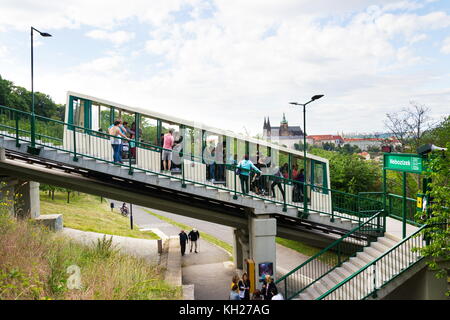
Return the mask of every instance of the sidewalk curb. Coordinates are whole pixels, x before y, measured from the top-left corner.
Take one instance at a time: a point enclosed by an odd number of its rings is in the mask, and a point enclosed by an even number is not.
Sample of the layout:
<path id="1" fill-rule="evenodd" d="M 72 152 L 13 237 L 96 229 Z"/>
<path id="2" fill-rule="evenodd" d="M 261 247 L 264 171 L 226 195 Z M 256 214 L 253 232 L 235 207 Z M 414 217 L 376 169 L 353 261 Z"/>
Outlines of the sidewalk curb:
<path id="1" fill-rule="evenodd" d="M 167 264 L 166 268 L 165 281 L 169 284 L 173 286 L 178 286 L 176 287 L 182 286 L 182 274 L 181 259 L 179 239 L 177 236 L 171 236 L 168 240 L 169 244 L 168 253 Z"/>

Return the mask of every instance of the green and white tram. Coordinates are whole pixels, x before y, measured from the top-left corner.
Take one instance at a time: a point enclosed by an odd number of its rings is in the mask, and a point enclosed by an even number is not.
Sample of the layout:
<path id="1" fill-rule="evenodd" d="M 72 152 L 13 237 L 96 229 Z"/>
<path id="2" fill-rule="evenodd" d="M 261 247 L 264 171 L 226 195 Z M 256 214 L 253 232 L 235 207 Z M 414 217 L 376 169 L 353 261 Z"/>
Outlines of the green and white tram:
<path id="1" fill-rule="evenodd" d="M 244 155 L 249 155 L 250 160 L 261 168 L 264 177 L 272 175 L 277 168 L 281 168 L 285 179 L 284 188 L 287 203 L 301 203 L 294 191 L 294 186 L 291 182 L 303 167 L 303 153 L 265 141 L 243 136 L 226 130 L 215 128 L 201 123 L 186 120 L 154 111 L 131 107 L 79 93 L 68 92 L 65 116 L 65 124 L 63 143 L 66 150 L 76 149 L 78 153 L 113 162 L 113 154 L 107 130 L 115 120 L 122 119 L 135 134 L 133 141 L 136 145 L 135 154 L 125 161 L 131 161 L 133 166 L 153 172 L 161 172 L 162 135 L 172 128 L 177 142 L 173 152 L 172 175 L 183 172 L 185 179 L 206 184 L 219 184 L 232 190 L 241 190 L 239 179 L 235 179 L 235 171 L 232 166 L 243 159 Z M 320 203 L 331 209 L 331 198 L 328 192 L 330 187 L 329 166 L 328 160 L 311 154 L 307 154 L 307 174 L 306 178 L 308 197 L 309 201 Z M 270 196 L 270 179 L 259 184 L 258 190 L 264 196 Z M 275 188 L 275 200 L 284 201 L 280 188 Z"/>

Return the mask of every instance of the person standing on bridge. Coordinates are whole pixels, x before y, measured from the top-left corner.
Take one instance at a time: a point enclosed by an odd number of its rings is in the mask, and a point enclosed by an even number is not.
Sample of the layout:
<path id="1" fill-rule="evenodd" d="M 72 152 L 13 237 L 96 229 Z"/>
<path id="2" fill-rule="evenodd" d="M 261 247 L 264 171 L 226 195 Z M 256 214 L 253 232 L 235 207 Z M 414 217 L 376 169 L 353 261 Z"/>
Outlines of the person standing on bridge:
<path id="1" fill-rule="evenodd" d="M 271 186 L 271 188 L 272 194 L 275 199 L 276 195 L 275 192 L 275 188 L 277 185 L 279 189 L 282 194 L 283 198 L 284 201 L 285 197 L 285 193 L 281 184 L 282 183 L 283 175 L 279 167 L 277 167 L 273 176 L 273 182 Z"/>
<path id="2" fill-rule="evenodd" d="M 188 235 L 189 241 L 190 239 L 190 253 L 192 253 L 192 250 L 195 243 L 195 253 L 199 253 L 197 251 L 197 241 L 200 237 L 200 235 L 196 228 L 193 228 Z"/>
<path id="3" fill-rule="evenodd" d="M 174 143 L 174 139 L 173 135 L 174 129 L 170 128 L 168 133 L 164 134 L 163 150 L 162 152 L 163 168 L 164 171 L 170 171 L 171 169 L 172 155 L 172 151 Z"/>
<path id="4" fill-rule="evenodd" d="M 181 251 L 181 255 L 184 256 L 186 247 L 186 243 L 188 242 L 188 237 L 184 230 L 181 230 L 180 235 L 179 233 L 180 245 Z"/>
<path id="5" fill-rule="evenodd" d="M 249 190 L 249 177 L 252 170 L 256 171 L 259 175 L 262 172 L 249 160 L 249 156 L 245 155 L 243 160 L 238 164 L 238 170 L 241 170 L 240 171 L 239 175 L 241 184 L 242 192 L 244 194 L 248 194 Z"/>
<path id="6" fill-rule="evenodd" d="M 113 150 L 113 156 L 114 162 L 123 163 L 121 154 L 122 150 L 121 149 L 122 143 L 120 138 L 117 138 L 120 136 L 126 139 L 127 139 L 127 135 L 123 134 L 120 128 L 120 121 L 116 119 L 113 126 L 109 128 L 109 133 L 112 137 L 111 138 L 111 143 Z"/>

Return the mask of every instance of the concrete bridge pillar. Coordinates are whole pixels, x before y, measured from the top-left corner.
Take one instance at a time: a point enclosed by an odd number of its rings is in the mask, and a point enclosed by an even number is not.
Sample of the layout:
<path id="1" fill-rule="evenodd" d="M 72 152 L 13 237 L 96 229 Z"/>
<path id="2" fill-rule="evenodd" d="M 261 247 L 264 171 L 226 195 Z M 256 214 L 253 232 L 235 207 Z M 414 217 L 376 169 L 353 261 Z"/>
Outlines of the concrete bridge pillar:
<path id="1" fill-rule="evenodd" d="M 19 181 L 15 191 L 16 195 L 17 202 L 16 213 L 21 216 L 34 219 L 40 216 L 40 210 L 39 183 L 31 181 Z"/>
<path id="2" fill-rule="evenodd" d="M 275 279 L 276 273 L 276 244 L 275 240 L 276 234 L 276 219 L 268 216 L 249 216 L 249 240 L 250 258 L 254 260 L 255 264 L 256 287 L 260 289 L 262 284 L 259 280 L 264 277 L 264 273 L 272 273 L 273 280 Z"/>
<path id="3" fill-rule="evenodd" d="M 234 234 L 233 232 L 234 239 L 233 254 L 233 258 L 235 263 L 236 269 L 244 270 L 245 266 L 245 260 L 249 258 L 250 254 L 249 251 L 249 238 L 248 231 L 243 229 L 234 229 Z"/>
<path id="4" fill-rule="evenodd" d="M 21 217 L 32 218 L 34 219 L 40 216 L 39 183 L 31 181 L 24 181 L 8 177 L 4 177 L 0 179 L 0 193 L 1 201 L 8 204 L 5 207 L 9 213 Z"/>

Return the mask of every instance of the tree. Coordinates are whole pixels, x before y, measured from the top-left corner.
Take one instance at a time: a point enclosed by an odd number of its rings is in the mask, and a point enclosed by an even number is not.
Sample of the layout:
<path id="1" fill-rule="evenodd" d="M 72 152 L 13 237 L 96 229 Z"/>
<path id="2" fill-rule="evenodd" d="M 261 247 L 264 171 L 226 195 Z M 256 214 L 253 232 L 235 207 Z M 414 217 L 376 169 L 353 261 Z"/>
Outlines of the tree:
<path id="1" fill-rule="evenodd" d="M 378 191 L 381 187 L 381 171 L 379 165 L 373 161 L 364 161 L 354 154 L 346 154 L 329 151 L 317 148 L 312 148 L 311 153 L 328 159 L 330 166 L 331 188 L 337 190 L 355 194 L 359 192 Z"/>
<path id="2" fill-rule="evenodd" d="M 430 227 L 424 229 L 423 234 L 425 238 L 430 240 L 429 244 L 420 250 L 424 257 L 430 258 L 427 263 L 432 270 L 438 271 L 436 275 L 437 278 L 447 277 L 447 271 L 445 263 L 450 261 L 450 230 L 449 226 L 450 218 L 450 141 L 446 145 L 447 150 L 444 152 L 433 152 L 429 157 L 427 168 L 426 175 L 431 181 L 428 186 L 428 190 L 427 195 L 430 202 L 428 206 L 427 214 L 424 216 L 422 212 L 418 212 L 418 218 L 424 218 L 422 221 Z M 450 290 L 445 294 L 450 297 Z"/>
<path id="3" fill-rule="evenodd" d="M 368 152 L 379 153 L 380 151 L 380 147 L 378 146 L 368 146 L 367 150 Z"/>
<path id="4" fill-rule="evenodd" d="M 330 142 L 326 142 L 322 144 L 322 148 L 325 150 L 330 151 L 334 151 L 336 148 L 335 144 Z"/>
<path id="5" fill-rule="evenodd" d="M 429 143 L 434 144 L 441 147 L 445 146 L 449 139 L 450 135 L 450 116 L 445 117 L 447 118 L 442 119 L 442 121 L 437 124 L 431 129 L 425 132 L 423 138 L 423 143 Z"/>
<path id="6" fill-rule="evenodd" d="M 430 126 L 430 116 L 429 118 L 430 109 L 423 105 L 419 104 L 416 102 L 410 102 L 410 106 L 397 113 L 386 114 L 387 119 L 384 123 L 387 128 L 394 137 L 400 141 L 402 147 L 399 151 L 404 152 L 407 145 L 414 151 L 422 142 L 423 135 Z"/>
<path id="7" fill-rule="evenodd" d="M 343 146 L 338 148 L 337 150 L 341 153 L 345 154 L 349 154 L 360 153 L 361 151 L 361 150 L 358 146 L 354 145 L 353 146 L 349 144 L 344 144 Z"/>

